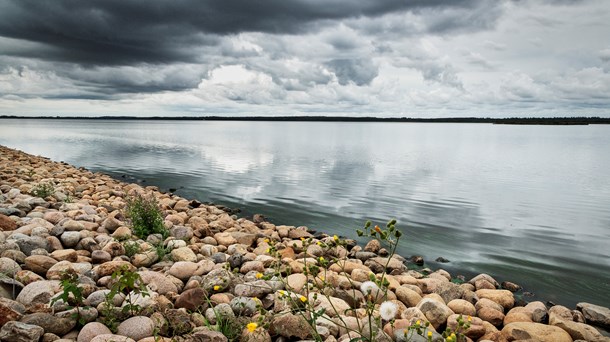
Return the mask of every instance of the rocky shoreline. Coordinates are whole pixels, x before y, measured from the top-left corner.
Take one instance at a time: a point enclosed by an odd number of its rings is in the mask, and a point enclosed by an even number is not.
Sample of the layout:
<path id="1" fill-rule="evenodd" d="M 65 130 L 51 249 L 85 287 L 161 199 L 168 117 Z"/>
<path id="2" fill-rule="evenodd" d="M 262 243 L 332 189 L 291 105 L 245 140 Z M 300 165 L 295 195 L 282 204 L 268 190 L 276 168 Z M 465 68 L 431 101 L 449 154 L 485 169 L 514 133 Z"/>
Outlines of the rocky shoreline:
<path id="1" fill-rule="evenodd" d="M 108 176 L 0 146 L 0 341 L 8 341 L 253 341 L 349 341 L 366 327 L 378 330 L 376 341 L 405 341 L 409 327 L 428 324 L 423 335 L 411 335 L 411 341 L 444 341 L 440 334 L 447 328 L 456 330 L 463 317 L 468 317 L 465 340 L 480 341 L 610 341 L 596 327 L 610 329 L 610 309 L 582 302 L 574 308 L 516 301 L 514 293 L 519 288 L 508 283 L 501 285 L 489 275 L 482 274 L 459 284 L 444 270 L 421 272 L 408 269 L 404 258 L 391 254 L 375 239 L 364 246 L 323 234 L 313 234 L 304 227 L 273 225 L 257 215 L 251 220 L 234 216 L 220 208 L 159 191 L 156 187 L 121 182 Z M 155 197 L 159 204 L 169 236 L 151 235 L 143 239 L 136 238 L 124 211 L 128 198 L 137 194 Z M 112 276 L 122 269 L 138 275 L 146 294 L 136 292 L 116 295 L 108 305 L 107 295 L 118 280 Z M 320 313 L 315 334 L 304 316 L 289 299 L 293 297 Z M 66 295 L 66 274 L 74 274 L 83 302 L 81 308 L 59 298 L 65 293 L 69 302 L 75 300 L 75 292 Z M 383 298 L 372 298 L 365 288 L 370 279 L 384 280 L 388 289 Z M 367 301 L 376 318 L 382 315 L 378 325 L 362 324 L 369 319 L 364 314 Z M 31 195 L 42 185 L 48 185 L 50 192 L 42 197 Z M 227 328 L 222 322 L 234 322 L 235 336 L 226 336 Z M 323 270 L 324 277 L 307 271 L 311 265 Z M 387 318 L 382 303 L 390 308 L 391 318 Z M 280 279 L 276 275 L 278 264 L 283 271 Z M 109 318 L 116 320 L 116 326 L 108 327 Z M 138 312 L 125 309 L 136 303 Z M 324 284 L 318 294 L 314 285 Z"/>

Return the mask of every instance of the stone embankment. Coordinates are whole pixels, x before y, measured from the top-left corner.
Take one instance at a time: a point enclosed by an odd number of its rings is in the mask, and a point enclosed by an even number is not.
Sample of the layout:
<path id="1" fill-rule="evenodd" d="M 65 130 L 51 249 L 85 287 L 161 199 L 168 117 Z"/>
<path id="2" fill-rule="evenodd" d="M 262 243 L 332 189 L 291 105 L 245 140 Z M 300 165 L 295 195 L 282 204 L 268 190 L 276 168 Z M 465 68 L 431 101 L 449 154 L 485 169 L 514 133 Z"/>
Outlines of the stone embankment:
<path id="1" fill-rule="evenodd" d="M 411 341 L 428 341 L 428 330 L 433 341 L 442 341 L 441 333 L 448 328 L 456 329 L 461 315 L 470 322 L 464 333 L 471 341 L 609 341 L 595 327 L 610 327 L 610 309 L 582 302 L 573 309 L 561 306 L 548 307 L 542 302 L 521 303 L 515 301 L 516 286 L 501 286 L 492 276 L 481 274 L 461 284 L 454 283 L 450 274 L 441 269 L 427 274 L 407 269 L 404 258 L 397 256 L 387 259 L 388 253 L 376 239 L 361 247 L 349 240 L 336 245 L 337 238 L 321 234 L 312 235 L 305 227 L 274 225 L 257 216 L 251 220 L 233 216 L 219 208 L 158 191 L 155 187 L 124 183 L 107 176 L 0 146 L 0 341 L 259 341 L 287 341 L 314 340 L 313 332 L 293 301 L 322 314 L 317 320 L 317 339 L 324 341 L 348 341 L 360 331 L 375 329 L 377 341 L 404 341 L 407 327 L 430 322 L 423 336 L 411 336 Z M 127 198 L 136 194 L 155 196 L 159 204 L 169 236 L 151 235 L 143 240 L 134 235 L 124 211 Z M 137 273 L 146 287 L 147 296 L 137 293 L 120 293 L 108 300 L 114 272 L 122 267 Z M 68 303 L 57 299 L 67 287 L 61 282 L 67 274 L 75 274 L 83 301 L 75 308 L 76 297 L 72 292 Z M 364 306 L 372 302 L 393 302 L 387 306 L 391 315 L 369 325 Z M 361 291 L 371 276 L 388 280 L 387 297 L 377 298 Z M 40 184 L 52 185 L 52 192 L 43 198 L 32 195 Z M 308 265 L 319 265 L 324 276 L 307 273 Z M 272 278 L 278 267 L 283 271 L 281 278 Z M 315 288 L 324 288 L 315 296 Z"/>

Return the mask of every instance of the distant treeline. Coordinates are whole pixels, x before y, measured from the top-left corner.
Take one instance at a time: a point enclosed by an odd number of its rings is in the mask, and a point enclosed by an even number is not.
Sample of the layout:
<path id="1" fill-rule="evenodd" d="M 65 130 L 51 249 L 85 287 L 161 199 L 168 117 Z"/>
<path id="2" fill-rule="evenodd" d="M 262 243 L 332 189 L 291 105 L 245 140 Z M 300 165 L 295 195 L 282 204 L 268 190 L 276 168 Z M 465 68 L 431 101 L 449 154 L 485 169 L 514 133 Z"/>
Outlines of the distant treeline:
<path id="1" fill-rule="evenodd" d="M 501 124 L 524 125 L 577 125 L 600 124 L 610 124 L 610 118 L 592 117 L 521 117 L 499 118 L 466 117 L 444 118 L 410 118 L 406 117 L 394 118 L 364 117 L 319 116 L 276 116 L 272 117 L 260 116 L 231 117 L 219 116 L 205 116 L 193 117 L 189 116 L 173 117 L 147 117 L 125 116 L 104 116 L 96 117 L 74 116 L 19 116 L 3 115 L 0 119 L 58 119 L 101 120 L 187 120 L 196 121 L 200 120 L 217 121 L 294 121 L 329 122 L 417 122 L 440 123 L 484 123 Z"/>

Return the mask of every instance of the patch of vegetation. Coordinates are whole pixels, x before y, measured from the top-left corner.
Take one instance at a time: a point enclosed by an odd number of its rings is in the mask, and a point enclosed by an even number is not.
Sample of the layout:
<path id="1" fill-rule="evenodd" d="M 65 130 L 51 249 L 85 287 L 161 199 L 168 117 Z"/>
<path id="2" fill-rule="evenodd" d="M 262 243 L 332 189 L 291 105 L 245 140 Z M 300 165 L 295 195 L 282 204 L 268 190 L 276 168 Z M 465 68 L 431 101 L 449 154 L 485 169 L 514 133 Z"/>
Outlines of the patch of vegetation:
<path id="1" fill-rule="evenodd" d="M 161 234 L 165 240 L 169 235 L 169 231 L 164 227 L 162 214 L 157 201 L 153 196 L 146 198 L 140 195 L 136 195 L 135 197 L 127 198 L 126 201 L 126 216 L 130 219 L 133 233 L 138 237 L 144 239 L 151 234 Z"/>
<path id="2" fill-rule="evenodd" d="M 135 304 L 133 296 L 138 295 L 145 297 L 149 295 L 147 289 L 138 273 L 130 270 L 126 265 L 114 271 L 111 277 L 112 281 L 110 292 L 106 293 L 104 304 L 100 313 L 102 313 L 101 322 L 107 326 L 112 332 L 116 332 L 121 317 L 125 318 L 139 314 L 142 309 L 139 305 Z M 114 305 L 114 299 L 118 294 L 122 294 L 126 295 L 122 308 L 116 308 Z"/>
<path id="3" fill-rule="evenodd" d="M 42 198 L 46 198 L 52 195 L 55 191 L 53 184 L 49 182 L 50 183 L 40 183 L 33 187 L 33 188 L 30 193 L 34 196 Z"/>
<path id="4" fill-rule="evenodd" d="M 136 254 L 140 252 L 140 246 L 137 242 L 133 241 L 126 241 L 122 244 L 125 250 L 125 255 L 129 257 L 130 258 L 134 256 Z"/>
<path id="5" fill-rule="evenodd" d="M 60 300 L 67 305 L 69 309 L 76 307 L 76 312 L 73 317 L 79 324 L 84 325 L 86 323 L 80 313 L 80 308 L 84 306 L 83 302 L 84 300 L 82 289 L 79 287 L 78 276 L 75 271 L 71 270 L 62 272 L 60 285 L 62 289 L 62 292 L 51 300 L 51 307 Z"/>

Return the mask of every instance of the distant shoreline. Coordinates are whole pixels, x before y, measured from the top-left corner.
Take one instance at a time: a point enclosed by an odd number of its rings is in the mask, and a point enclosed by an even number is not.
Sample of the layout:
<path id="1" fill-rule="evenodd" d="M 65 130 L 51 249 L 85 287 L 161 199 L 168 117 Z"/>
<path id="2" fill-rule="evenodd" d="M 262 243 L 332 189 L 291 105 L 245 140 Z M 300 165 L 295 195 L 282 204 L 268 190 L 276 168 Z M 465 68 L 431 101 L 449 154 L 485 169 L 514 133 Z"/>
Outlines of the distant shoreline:
<path id="1" fill-rule="evenodd" d="M 19 116 L 3 115 L 0 119 L 37 119 L 84 120 L 156 120 L 179 121 L 275 121 L 298 122 L 401 122 L 410 123 L 408 122 L 430 123 L 484 123 L 518 125 L 579 125 L 602 124 L 610 124 L 610 118 L 592 117 L 553 117 L 537 118 L 521 117 L 499 118 L 457 117 L 451 118 L 409 118 L 405 117 L 395 118 L 361 117 L 319 116 L 277 116 L 273 117 L 255 116 L 236 117 L 216 116 L 207 116 L 189 117 L 185 116 L 177 117 L 158 117 L 114 116 L 87 117 L 79 116 Z"/>

